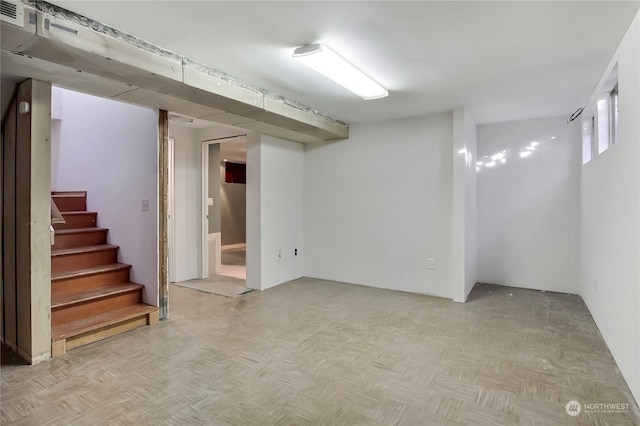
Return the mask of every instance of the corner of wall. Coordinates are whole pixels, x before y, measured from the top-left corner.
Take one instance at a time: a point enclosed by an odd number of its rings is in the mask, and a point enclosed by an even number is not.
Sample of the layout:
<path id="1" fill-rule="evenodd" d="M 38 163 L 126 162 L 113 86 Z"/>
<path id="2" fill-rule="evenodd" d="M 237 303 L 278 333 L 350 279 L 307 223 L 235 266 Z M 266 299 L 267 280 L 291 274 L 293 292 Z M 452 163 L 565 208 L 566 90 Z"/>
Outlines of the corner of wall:
<path id="1" fill-rule="evenodd" d="M 451 270 L 451 296 L 454 301 L 464 303 L 476 282 L 477 274 L 477 265 L 476 226 L 477 222 L 476 209 L 476 124 L 464 107 L 453 110 L 453 140 L 452 147 L 453 169 L 453 188 L 452 221 L 451 227 L 452 237 Z"/>
<path id="2" fill-rule="evenodd" d="M 252 133 L 247 135 L 247 212 L 252 212 L 246 216 L 246 265 L 247 271 L 246 282 L 247 288 L 262 290 L 261 237 L 262 210 L 261 209 L 261 177 L 262 173 L 261 169 L 262 165 L 261 138 L 259 134 Z"/>

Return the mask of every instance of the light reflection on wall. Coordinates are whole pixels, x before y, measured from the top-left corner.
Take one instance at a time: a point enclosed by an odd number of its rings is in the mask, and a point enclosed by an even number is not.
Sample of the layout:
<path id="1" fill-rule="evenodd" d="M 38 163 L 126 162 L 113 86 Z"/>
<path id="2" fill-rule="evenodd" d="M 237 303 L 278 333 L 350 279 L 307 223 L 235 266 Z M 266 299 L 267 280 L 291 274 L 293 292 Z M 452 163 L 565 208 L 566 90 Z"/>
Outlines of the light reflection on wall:
<path id="1" fill-rule="evenodd" d="M 467 166 L 471 166 L 471 165 L 473 162 L 473 155 L 470 151 L 469 153 L 466 148 L 465 148 L 458 150 L 458 154 L 465 155 L 465 162 Z M 476 167 L 476 171 L 478 170 Z"/>
<path id="2" fill-rule="evenodd" d="M 486 155 L 476 162 L 476 171 L 478 172 L 482 170 L 482 168 L 493 168 L 502 164 L 506 164 L 508 159 L 510 158 L 510 150 L 503 150 L 491 155 Z M 520 159 L 524 159 L 532 155 L 540 145 L 541 141 L 531 141 L 525 148 L 519 151 L 518 155 Z M 549 140 L 555 140 L 558 136 L 551 136 Z"/>

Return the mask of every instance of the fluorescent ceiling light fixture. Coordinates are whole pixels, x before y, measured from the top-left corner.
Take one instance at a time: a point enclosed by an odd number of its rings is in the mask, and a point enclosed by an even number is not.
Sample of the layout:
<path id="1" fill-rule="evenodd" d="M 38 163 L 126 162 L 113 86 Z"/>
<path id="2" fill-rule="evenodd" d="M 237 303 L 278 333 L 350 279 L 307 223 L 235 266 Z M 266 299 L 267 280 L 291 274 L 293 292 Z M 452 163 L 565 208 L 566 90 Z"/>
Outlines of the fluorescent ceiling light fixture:
<path id="1" fill-rule="evenodd" d="M 532 154 L 532 152 L 530 151 L 522 151 L 524 152 L 520 152 L 520 157 L 523 158 L 524 158 Z"/>
<path id="2" fill-rule="evenodd" d="M 366 100 L 381 98 L 388 96 L 388 91 L 356 68 L 348 62 L 325 46 L 319 43 L 316 43 L 296 48 L 293 53 L 293 57 L 331 80 L 356 94 Z"/>
<path id="3" fill-rule="evenodd" d="M 496 165 L 495 161 L 492 161 L 488 163 L 487 162 L 485 166 L 488 167 L 494 167 Z"/>

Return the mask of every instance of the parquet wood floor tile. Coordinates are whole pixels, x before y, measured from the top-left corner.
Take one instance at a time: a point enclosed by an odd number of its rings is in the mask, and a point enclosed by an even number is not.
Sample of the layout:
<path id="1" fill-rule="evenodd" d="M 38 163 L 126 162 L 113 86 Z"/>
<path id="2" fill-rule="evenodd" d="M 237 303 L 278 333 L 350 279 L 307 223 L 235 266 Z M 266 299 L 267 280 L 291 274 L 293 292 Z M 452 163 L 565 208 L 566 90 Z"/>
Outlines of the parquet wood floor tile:
<path id="1" fill-rule="evenodd" d="M 475 286 L 467 304 L 458 304 L 444 299 L 305 278 L 261 292 L 255 292 L 233 299 L 175 286 L 170 287 L 170 319 L 152 327 L 144 327 L 72 351 L 59 358 L 33 366 L 21 365 L 9 352 L 2 352 L 0 424 L 14 425 L 460 425 L 640 424 L 640 413 L 586 307 L 579 296 L 486 285 Z M 585 412 L 571 418 L 564 409 L 570 399 L 585 403 L 630 403 L 629 411 L 621 413 Z"/>

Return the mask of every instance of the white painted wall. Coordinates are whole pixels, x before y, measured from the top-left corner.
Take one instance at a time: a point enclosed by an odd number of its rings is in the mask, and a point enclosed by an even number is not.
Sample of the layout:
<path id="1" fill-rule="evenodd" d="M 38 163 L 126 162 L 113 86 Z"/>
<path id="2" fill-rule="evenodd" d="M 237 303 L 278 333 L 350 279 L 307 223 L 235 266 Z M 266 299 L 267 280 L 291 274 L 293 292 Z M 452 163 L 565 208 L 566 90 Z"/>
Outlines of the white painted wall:
<path id="1" fill-rule="evenodd" d="M 87 208 L 98 212 L 98 226 L 109 228 L 108 242 L 120 246 L 119 261 L 132 265 L 131 281 L 145 285 L 144 302 L 158 306 L 157 235 L 157 170 L 158 114 L 153 110 L 53 87 L 54 99 L 61 104 L 61 120 L 55 123 L 56 131 L 52 132 L 52 190 L 87 190 Z M 149 200 L 149 211 L 142 211 L 142 200 Z"/>
<path id="2" fill-rule="evenodd" d="M 259 290 L 262 288 L 261 283 L 262 266 L 261 262 L 262 250 L 261 220 L 262 212 L 261 189 L 262 161 L 261 136 L 251 133 L 247 135 L 247 169 L 246 200 L 247 207 L 246 226 L 246 287 Z"/>
<path id="3" fill-rule="evenodd" d="M 299 143 L 263 135 L 260 142 L 260 228 L 260 258 L 261 272 L 260 289 L 263 290 L 304 276 L 303 205 L 304 146 Z M 299 253 L 295 256 L 295 248 Z"/>
<path id="4" fill-rule="evenodd" d="M 640 138 L 640 41 L 640 13 L 633 22 L 601 80 L 601 85 L 617 61 L 619 76 L 620 141 L 582 167 L 581 240 L 581 259 L 580 292 L 636 400 L 640 401 Z M 576 136 L 575 144 L 580 143 Z"/>
<path id="5" fill-rule="evenodd" d="M 486 164 L 492 155 L 505 151 L 506 163 L 502 165 L 499 160 L 494 167 L 481 166 L 477 176 L 478 209 L 478 281 L 516 287 L 571 293 L 578 293 L 579 259 L 580 175 L 581 155 L 575 132 L 566 124 L 566 117 L 558 117 L 478 126 L 478 160 Z M 529 157 L 521 159 L 520 155 L 532 141 L 540 143 Z"/>
<path id="6" fill-rule="evenodd" d="M 337 142 L 306 144 L 304 160 L 304 204 L 305 276 L 452 298 L 451 271 L 452 187 L 453 181 L 452 158 L 452 112 L 430 116 L 351 125 L 349 140 Z M 434 258 L 434 270 L 428 269 L 428 258 Z"/>
<path id="7" fill-rule="evenodd" d="M 453 165 L 453 202 L 452 225 L 452 270 L 452 297 L 455 301 L 464 302 L 475 284 L 477 277 L 477 228 L 476 165 L 476 124 L 465 109 L 461 108 L 453 111 L 453 143 L 452 147 Z"/>
<path id="8" fill-rule="evenodd" d="M 465 109 L 465 129 L 466 155 L 464 187 L 465 187 L 465 261 L 464 265 L 465 271 L 465 280 L 463 297 L 460 301 L 466 300 L 467 297 L 477 281 L 477 175 L 475 161 L 477 157 L 477 125 Z M 455 149 L 453 155 L 459 155 Z"/>
<path id="9" fill-rule="evenodd" d="M 199 278 L 201 271 L 202 256 L 201 241 L 202 226 L 201 221 L 201 195 L 202 191 L 201 166 L 201 144 L 195 130 L 187 127 L 169 123 L 169 135 L 175 139 L 174 146 L 174 209 L 176 282 Z"/>

